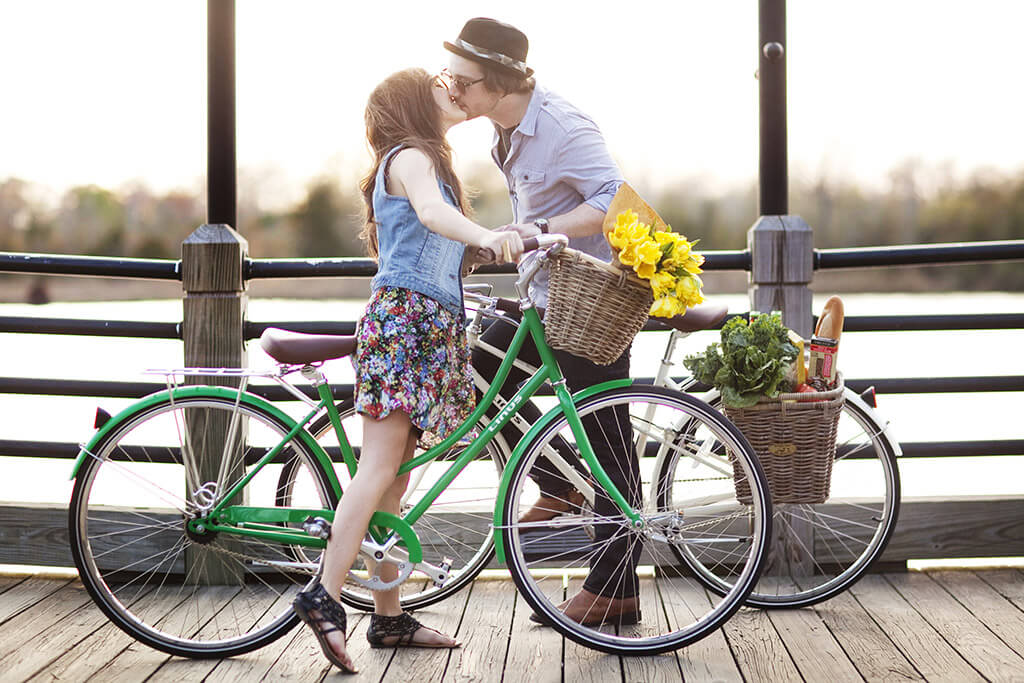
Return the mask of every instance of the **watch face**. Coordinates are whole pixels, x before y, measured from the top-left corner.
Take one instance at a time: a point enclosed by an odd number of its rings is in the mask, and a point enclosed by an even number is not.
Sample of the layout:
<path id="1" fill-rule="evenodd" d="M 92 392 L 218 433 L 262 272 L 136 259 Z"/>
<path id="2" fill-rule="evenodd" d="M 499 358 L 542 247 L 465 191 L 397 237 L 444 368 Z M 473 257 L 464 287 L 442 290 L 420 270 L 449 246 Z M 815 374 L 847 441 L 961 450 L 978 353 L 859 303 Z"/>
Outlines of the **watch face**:
<path id="1" fill-rule="evenodd" d="M 547 234 L 549 229 L 549 223 L 547 219 L 538 219 L 534 221 L 535 226 L 539 228 L 543 234 Z"/>

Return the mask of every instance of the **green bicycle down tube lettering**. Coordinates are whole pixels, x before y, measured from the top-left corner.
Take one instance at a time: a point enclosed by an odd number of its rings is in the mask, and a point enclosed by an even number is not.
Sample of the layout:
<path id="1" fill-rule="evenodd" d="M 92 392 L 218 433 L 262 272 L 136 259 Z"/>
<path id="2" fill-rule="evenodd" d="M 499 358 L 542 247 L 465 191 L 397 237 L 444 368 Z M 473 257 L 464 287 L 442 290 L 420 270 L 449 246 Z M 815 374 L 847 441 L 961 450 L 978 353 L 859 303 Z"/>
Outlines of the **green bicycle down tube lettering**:
<path id="1" fill-rule="evenodd" d="M 521 325 L 509 345 L 506 355 L 495 374 L 490 387 L 469 417 L 450 435 L 440 443 L 400 466 L 398 470 L 399 475 L 407 473 L 420 465 L 435 459 L 445 453 L 473 428 L 480 420 L 491 405 L 504 383 L 521 348 L 525 341 L 528 325 Z M 554 381 L 560 376 L 554 370 L 558 365 L 540 368 L 537 372 Z M 535 321 L 540 324 L 539 317 Z"/>
<path id="2" fill-rule="evenodd" d="M 302 431 L 307 423 L 324 407 L 319 403 L 305 418 L 297 422 L 283 439 L 272 448 L 255 464 L 253 468 L 234 485 L 228 493 L 222 496 L 220 502 L 210 511 L 209 516 L 216 516 L 255 476 L 266 464 L 273 461 L 285 446 Z"/>

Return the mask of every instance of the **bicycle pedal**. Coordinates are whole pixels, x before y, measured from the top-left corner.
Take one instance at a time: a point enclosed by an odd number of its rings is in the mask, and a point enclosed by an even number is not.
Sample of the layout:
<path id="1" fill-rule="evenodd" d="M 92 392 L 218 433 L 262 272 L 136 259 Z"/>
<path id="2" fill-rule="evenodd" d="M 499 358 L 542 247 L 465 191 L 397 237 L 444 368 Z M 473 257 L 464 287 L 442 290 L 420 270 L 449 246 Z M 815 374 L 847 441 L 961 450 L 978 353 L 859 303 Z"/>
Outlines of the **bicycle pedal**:
<path id="1" fill-rule="evenodd" d="M 452 558 L 444 557 L 438 568 L 442 570 L 432 582 L 437 587 L 443 587 L 444 583 L 446 583 L 449 577 L 451 567 L 454 561 Z"/>

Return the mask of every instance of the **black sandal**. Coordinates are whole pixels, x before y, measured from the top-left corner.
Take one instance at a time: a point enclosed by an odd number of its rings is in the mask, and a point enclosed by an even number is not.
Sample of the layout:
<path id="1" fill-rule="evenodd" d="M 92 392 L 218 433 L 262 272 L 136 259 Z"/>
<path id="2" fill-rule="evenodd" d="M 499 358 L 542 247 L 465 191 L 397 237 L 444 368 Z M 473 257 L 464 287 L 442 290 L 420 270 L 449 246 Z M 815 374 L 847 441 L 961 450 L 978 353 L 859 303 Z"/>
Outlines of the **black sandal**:
<path id="1" fill-rule="evenodd" d="M 326 637 L 328 633 L 339 631 L 345 636 L 347 646 L 347 621 L 345 612 L 342 606 L 328 594 L 321 584 L 317 583 L 312 589 L 298 593 L 293 602 L 293 609 L 301 620 L 312 629 L 326 658 L 335 666 L 347 673 L 357 673 L 357 671 L 346 664 L 337 656 Z M 319 616 L 315 617 L 310 614 L 314 611 L 319 612 Z M 330 624 L 329 628 L 323 625 Z"/>
<path id="2" fill-rule="evenodd" d="M 443 635 L 437 630 L 424 626 L 406 611 L 397 616 L 383 616 L 375 613 L 371 615 L 370 624 L 366 634 L 367 639 L 371 647 L 376 648 L 405 647 L 416 647 L 442 649 L 460 647 L 459 642 L 452 645 L 419 643 L 413 641 L 413 635 L 421 628 Z"/>

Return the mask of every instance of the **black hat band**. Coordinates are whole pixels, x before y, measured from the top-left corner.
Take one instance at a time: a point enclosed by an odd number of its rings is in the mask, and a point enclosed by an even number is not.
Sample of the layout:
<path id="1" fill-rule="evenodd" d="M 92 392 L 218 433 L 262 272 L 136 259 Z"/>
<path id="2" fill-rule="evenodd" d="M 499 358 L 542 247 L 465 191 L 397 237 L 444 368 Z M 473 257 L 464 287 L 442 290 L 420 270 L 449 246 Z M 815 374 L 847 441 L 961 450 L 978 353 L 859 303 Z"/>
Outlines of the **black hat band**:
<path id="1" fill-rule="evenodd" d="M 479 47 L 460 39 L 456 39 L 452 44 L 480 58 L 496 62 L 504 66 L 520 72 L 525 75 L 529 70 L 525 63 L 511 58 L 506 55 Z"/>

